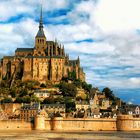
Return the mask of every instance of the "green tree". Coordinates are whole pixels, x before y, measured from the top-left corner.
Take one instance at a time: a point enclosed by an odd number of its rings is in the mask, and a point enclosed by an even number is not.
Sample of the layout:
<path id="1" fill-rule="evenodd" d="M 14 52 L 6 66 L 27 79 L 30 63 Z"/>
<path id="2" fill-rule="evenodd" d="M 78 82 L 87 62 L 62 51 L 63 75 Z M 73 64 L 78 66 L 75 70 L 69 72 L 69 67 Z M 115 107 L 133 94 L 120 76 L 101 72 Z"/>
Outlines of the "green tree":
<path id="1" fill-rule="evenodd" d="M 68 79 L 73 81 L 76 80 L 76 72 L 74 71 L 70 72 L 68 74 Z"/>
<path id="2" fill-rule="evenodd" d="M 92 85 L 90 84 L 85 83 L 87 82 L 82 82 L 82 88 L 87 91 L 90 92 L 91 88 L 92 90 Z"/>
<path id="3" fill-rule="evenodd" d="M 35 95 L 31 95 L 31 102 L 39 102 L 39 97 L 38 99 Z"/>
<path id="4" fill-rule="evenodd" d="M 80 88 L 82 85 L 82 81 L 80 79 L 76 79 L 74 82 L 74 84 L 75 86 Z"/>
<path id="5" fill-rule="evenodd" d="M 45 88 L 46 88 L 46 86 L 43 82 L 40 86 L 40 87 Z"/>
<path id="6" fill-rule="evenodd" d="M 19 97 L 23 97 L 27 95 L 28 95 L 28 91 L 25 87 L 24 89 L 20 91 L 20 93 Z"/>
<path id="7" fill-rule="evenodd" d="M 68 77 L 62 77 L 62 81 L 64 82 L 68 82 L 69 78 L 68 80 Z"/>
<path id="8" fill-rule="evenodd" d="M 13 102 L 18 103 L 23 103 L 23 98 L 21 97 L 17 97 L 15 101 Z"/>
<path id="9" fill-rule="evenodd" d="M 71 112 L 76 110 L 75 99 L 74 101 L 73 97 L 65 97 L 65 102 L 66 108 L 66 112 Z"/>
<path id="10" fill-rule="evenodd" d="M 23 97 L 23 103 L 30 103 L 31 101 L 31 100 L 30 96 L 26 95 L 28 96 Z"/>
<path id="11" fill-rule="evenodd" d="M 7 84 L 8 81 L 6 80 L 2 80 L 0 83 L 0 88 L 3 88 L 6 87 L 4 88 L 8 87 Z"/>
<path id="12" fill-rule="evenodd" d="M 106 87 L 105 87 L 102 92 L 105 93 L 106 98 L 108 98 L 112 100 L 115 100 L 115 95 L 114 95 L 112 90 L 110 88 Z"/>
<path id="13" fill-rule="evenodd" d="M 31 101 L 31 100 L 30 96 L 26 95 L 28 96 L 21 97 L 17 97 L 15 101 L 13 102 L 18 103 L 30 103 Z"/>
<path id="14" fill-rule="evenodd" d="M 16 90 L 15 89 L 11 89 L 10 94 L 12 98 L 15 98 L 16 96 Z"/>
<path id="15" fill-rule="evenodd" d="M 29 90 L 33 89 L 34 86 L 40 86 L 40 83 L 38 81 L 34 81 L 30 80 L 32 81 L 27 81 L 23 82 L 23 83 L 27 89 L 31 89 Z"/>
<path id="16" fill-rule="evenodd" d="M 76 110 L 75 103 L 76 102 L 67 102 L 66 105 L 66 112 L 71 112 Z"/>
<path id="17" fill-rule="evenodd" d="M 75 97 L 77 92 L 76 86 L 74 84 L 70 84 L 65 82 L 61 82 L 59 87 L 61 92 L 62 92 L 63 96 L 66 96 Z"/>
<path id="18" fill-rule="evenodd" d="M 43 104 L 54 104 L 55 103 L 54 100 L 53 96 L 52 96 L 45 98 L 43 102 Z"/>
<path id="19" fill-rule="evenodd" d="M 1 103 L 13 103 L 12 99 L 8 97 L 4 98 L 2 101 L 1 99 Z"/>

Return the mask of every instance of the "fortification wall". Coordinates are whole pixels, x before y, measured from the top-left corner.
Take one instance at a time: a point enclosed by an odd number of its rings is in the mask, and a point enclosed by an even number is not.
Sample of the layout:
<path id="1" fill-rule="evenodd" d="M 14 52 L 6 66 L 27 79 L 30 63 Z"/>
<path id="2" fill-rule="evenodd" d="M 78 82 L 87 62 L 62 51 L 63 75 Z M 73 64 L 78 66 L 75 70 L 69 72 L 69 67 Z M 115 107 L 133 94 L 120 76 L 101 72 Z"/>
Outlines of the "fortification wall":
<path id="1" fill-rule="evenodd" d="M 86 119 L 88 118 L 84 119 L 68 119 L 56 118 L 52 120 L 49 119 L 45 120 L 45 130 L 71 130 L 71 131 L 75 130 L 80 131 L 80 130 L 87 131 L 115 131 L 116 129 L 116 119 Z"/>
<path id="2" fill-rule="evenodd" d="M 99 118 L 101 119 L 88 118 L 82 119 L 84 118 L 64 118 L 60 117 L 52 119 L 46 118 L 42 116 L 37 116 L 35 119 L 35 127 L 29 122 L 20 121 L 15 120 L 9 121 L 11 120 L 4 120 L 0 121 L 0 130 L 30 130 L 34 129 L 39 130 L 53 130 L 72 131 L 94 131 L 118 131 L 116 130 L 123 131 L 140 131 L 140 118 L 133 118 L 132 116 L 126 115 L 121 115 L 123 116 L 118 116 L 118 118 L 116 119 L 105 119 Z"/>
<path id="3" fill-rule="evenodd" d="M 1 120 L 0 123 L 0 130 L 32 130 L 33 128 L 32 124 L 29 122 L 25 122 L 21 121 L 17 120 L 19 121 L 15 120 L 11 120 L 13 121 L 7 120 Z"/>
<path id="4" fill-rule="evenodd" d="M 117 130 L 122 131 L 140 131 L 140 118 L 133 118 L 133 116 L 129 115 L 121 115 L 117 117 L 117 123 L 116 121 Z"/>
<path id="5" fill-rule="evenodd" d="M 122 116 L 118 116 L 117 119 L 107 119 L 99 118 L 101 119 L 89 118 L 91 119 L 85 118 L 86 119 L 80 118 L 63 118 L 55 118 L 51 120 L 52 119 L 44 119 L 42 118 L 45 123 L 44 131 L 45 130 L 73 130 L 71 131 L 75 130 L 80 131 L 80 130 L 85 131 L 119 131 L 140 131 L 140 118 L 133 118 L 132 116 L 128 115 L 120 115 Z M 41 122 L 41 118 L 39 118 L 40 120 Z M 39 128 L 41 128 L 40 126 Z"/>

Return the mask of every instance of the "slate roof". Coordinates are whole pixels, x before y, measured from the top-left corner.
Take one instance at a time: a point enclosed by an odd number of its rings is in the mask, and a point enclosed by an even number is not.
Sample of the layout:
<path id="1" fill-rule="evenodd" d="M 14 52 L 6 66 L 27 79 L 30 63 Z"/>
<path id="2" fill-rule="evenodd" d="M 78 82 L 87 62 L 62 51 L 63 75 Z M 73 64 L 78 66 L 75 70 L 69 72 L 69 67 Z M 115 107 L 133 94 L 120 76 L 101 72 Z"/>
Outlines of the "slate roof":
<path id="1" fill-rule="evenodd" d="M 33 50 L 33 48 L 17 48 L 15 52 L 32 52 Z"/>
<path id="2" fill-rule="evenodd" d="M 13 56 L 4 56 L 3 58 L 11 59 L 15 57 Z"/>
<path id="3" fill-rule="evenodd" d="M 65 108 L 65 104 L 45 104 L 43 105 L 47 108 L 51 107 L 50 108 L 56 107 L 54 108 Z"/>
<path id="4" fill-rule="evenodd" d="M 42 27 L 41 30 L 40 28 L 36 36 L 37 37 L 45 37 L 45 35 Z"/>
<path id="5" fill-rule="evenodd" d="M 54 44 L 56 42 L 52 41 L 46 41 L 47 44 Z"/>
<path id="6" fill-rule="evenodd" d="M 75 66 L 77 64 L 77 60 L 69 60 L 69 65 L 72 66 L 70 65 Z"/>

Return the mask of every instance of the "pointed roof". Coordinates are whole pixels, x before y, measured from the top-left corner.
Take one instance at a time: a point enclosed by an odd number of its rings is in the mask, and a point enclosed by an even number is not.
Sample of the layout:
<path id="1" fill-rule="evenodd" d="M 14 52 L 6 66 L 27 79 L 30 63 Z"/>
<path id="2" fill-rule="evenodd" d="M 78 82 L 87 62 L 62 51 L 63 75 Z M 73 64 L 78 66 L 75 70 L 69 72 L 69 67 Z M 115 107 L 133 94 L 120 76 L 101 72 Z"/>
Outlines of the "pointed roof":
<path id="1" fill-rule="evenodd" d="M 45 37 L 45 35 L 43 29 L 43 24 L 42 11 L 42 4 L 41 6 L 41 10 L 40 17 L 39 26 L 39 30 L 36 36 L 37 37 Z"/>

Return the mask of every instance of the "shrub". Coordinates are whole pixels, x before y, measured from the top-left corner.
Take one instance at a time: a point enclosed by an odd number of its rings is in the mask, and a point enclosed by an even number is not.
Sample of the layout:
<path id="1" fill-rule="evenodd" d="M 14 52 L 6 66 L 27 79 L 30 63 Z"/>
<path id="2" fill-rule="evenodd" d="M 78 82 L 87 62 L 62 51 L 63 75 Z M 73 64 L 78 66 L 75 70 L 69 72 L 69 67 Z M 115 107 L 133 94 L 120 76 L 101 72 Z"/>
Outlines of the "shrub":
<path id="1" fill-rule="evenodd" d="M 43 82 L 40 86 L 40 87 L 45 88 L 46 88 L 46 86 Z"/>
<path id="2" fill-rule="evenodd" d="M 13 103 L 12 99 L 7 97 L 8 98 L 4 98 L 2 101 L 1 99 L 1 103 Z"/>

